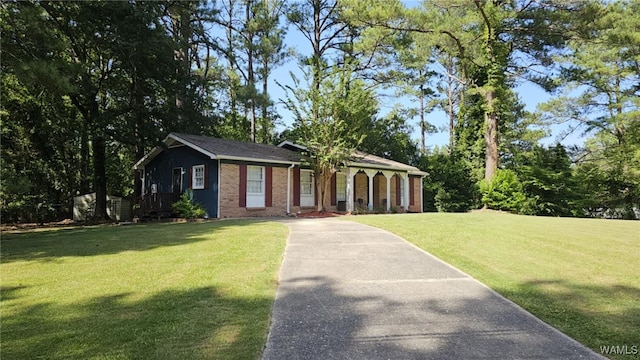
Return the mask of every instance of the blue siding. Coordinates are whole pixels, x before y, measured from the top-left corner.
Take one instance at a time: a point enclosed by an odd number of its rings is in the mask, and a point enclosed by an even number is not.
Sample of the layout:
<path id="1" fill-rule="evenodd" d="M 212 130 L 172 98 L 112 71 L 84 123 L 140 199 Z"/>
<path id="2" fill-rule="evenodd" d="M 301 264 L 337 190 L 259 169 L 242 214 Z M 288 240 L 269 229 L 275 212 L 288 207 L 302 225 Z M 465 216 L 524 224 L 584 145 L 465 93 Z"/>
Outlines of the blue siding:
<path id="1" fill-rule="evenodd" d="M 191 181 L 190 172 L 192 167 L 196 165 L 205 165 L 208 179 L 208 186 L 204 189 L 193 190 L 194 194 L 194 200 L 202 204 L 206 211 L 208 216 L 212 218 L 218 216 L 218 194 L 219 190 L 218 181 L 218 161 L 210 159 L 206 156 L 186 146 L 165 149 L 153 159 L 150 163 L 145 166 L 144 177 L 144 189 L 147 194 L 151 192 L 151 184 L 157 184 L 157 191 L 160 193 L 172 193 L 172 181 L 173 169 L 181 167 L 184 171 L 182 178 L 182 191 L 191 187 Z"/>

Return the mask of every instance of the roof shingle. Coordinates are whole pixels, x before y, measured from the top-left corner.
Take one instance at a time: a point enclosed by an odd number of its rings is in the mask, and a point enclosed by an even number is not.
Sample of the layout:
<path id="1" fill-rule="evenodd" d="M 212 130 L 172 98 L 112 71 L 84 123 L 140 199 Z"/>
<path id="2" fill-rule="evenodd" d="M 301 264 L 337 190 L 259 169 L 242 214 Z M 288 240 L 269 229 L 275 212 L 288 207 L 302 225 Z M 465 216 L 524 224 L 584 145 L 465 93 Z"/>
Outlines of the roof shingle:
<path id="1" fill-rule="evenodd" d="M 296 163 L 300 162 L 302 157 L 300 153 L 295 152 L 275 146 L 271 145 L 215 138 L 203 136 L 178 133 L 172 133 L 173 137 L 183 140 L 215 155 L 220 158 L 237 158 L 284 162 L 292 162 Z"/>

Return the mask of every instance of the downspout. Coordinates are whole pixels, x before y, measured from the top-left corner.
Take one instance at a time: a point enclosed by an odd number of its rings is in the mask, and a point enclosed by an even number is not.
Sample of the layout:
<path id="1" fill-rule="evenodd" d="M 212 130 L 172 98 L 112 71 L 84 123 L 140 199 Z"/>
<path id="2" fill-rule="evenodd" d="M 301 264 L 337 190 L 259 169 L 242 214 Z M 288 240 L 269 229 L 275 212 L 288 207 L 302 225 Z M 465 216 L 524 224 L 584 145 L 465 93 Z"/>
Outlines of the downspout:
<path id="1" fill-rule="evenodd" d="M 291 180 L 291 171 L 295 166 L 295 164 L 291 164 L 291 165 L 287 170 L 287 199 L 286 212 L 288 216 L 290 213 L 290 208 Z"/>

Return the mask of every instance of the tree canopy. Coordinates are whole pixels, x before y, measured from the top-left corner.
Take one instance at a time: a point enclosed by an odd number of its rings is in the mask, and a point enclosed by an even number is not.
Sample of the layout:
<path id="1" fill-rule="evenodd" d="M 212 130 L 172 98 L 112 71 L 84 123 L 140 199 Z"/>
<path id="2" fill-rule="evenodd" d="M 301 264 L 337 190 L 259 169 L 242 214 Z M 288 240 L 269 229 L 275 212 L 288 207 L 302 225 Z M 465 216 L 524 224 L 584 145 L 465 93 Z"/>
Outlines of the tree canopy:
<path id="1" fill-rule="evenodd" d="M 0 102 L 1 130 L 0 204 L 3 221 L 39 221 L 70 216 L 73 195 L 97 192 L 96 219 L 106 219 L 106 193 L 133 198 L 140 197 L 140 182 L 131 165 L 173 130 L 271 144 L 285 137 L 306 145 L 313 157 L 319 195 L 327 190 L 328 179 L 356 149 L 421 167 L 432 174 L 424 180 L 426 210 L 463 211 L 483 205 L 522 213 L 555 216 L 597 216 L 637 218 L 640 205 L 640 20 L 632 15 L 640 12 L 640 0 L 590 1 L 533 0 L 527 1 L 434 0 L 421 2 L 336 0 L 227 0 L 215 2 L 203 1 L 107 2 L 10 1 L 0 4 L 2 97 Z M 522 94 L 515 89 L 524 82 L 536 84 L 553 95 L 534 112 L 526 111 Z M 448 132 L 449 143 L 440 149 L 429 145 L 427 134 L 440 131 Z M 441 129 L 430 123 L 430 115 L 442 110 L 448 119 Z M 273 76 L 286 65 L 297 69 L 289 79 Z M 559 125 L 563 130 L 555 143 L 541 142 Z M 567 143 L 564 138 L 572 133 L 584 137 L 584 143 Z M 295 49 L 287 46 L 286 38 L 299 39 Z M 281 88 L 287 89 L 287 95 L 280 99 Z"/>

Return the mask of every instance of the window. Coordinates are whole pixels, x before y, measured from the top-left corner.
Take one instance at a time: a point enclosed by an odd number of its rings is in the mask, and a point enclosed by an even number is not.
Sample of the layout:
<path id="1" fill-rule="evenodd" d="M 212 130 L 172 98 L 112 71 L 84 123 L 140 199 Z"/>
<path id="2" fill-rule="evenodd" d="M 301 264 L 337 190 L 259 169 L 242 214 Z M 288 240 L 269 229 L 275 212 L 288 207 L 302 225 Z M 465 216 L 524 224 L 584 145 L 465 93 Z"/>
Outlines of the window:
<path id="1" fill-rule="evenodd" d="M 180 168 L 173 168 L 172 171 L 172 191 L 174 194 L 178 194 L 182 193 L 183 189 L 183 180 L 182 176 L 184 172 L 183 168 L 179 167 Z"/>
<path id="2" fill-rule="evenodd" d="M 203 165 L 196 165 L 192 167 L 192 189 L 204 189 L 205 187 L 205 166 Z"/>
<path id="3" fill-rule="evenodd" d="M 346 201 L 346 175 L 345 175 L 341 173 L 336 173 L 336 200 L 339 201 Z"/>
<path id="4" fill-rule="evenodd" d="M 246 207 L 251 208 L 261 208 L 265 207 L 265 167 L 259 166 L 249 166 L 247 168 L 246 193 Z"/>
<path id="5" fill-rule="evenodd" d="M 314 206 L 314 191 L 313 172 L 310 170 L 300 170 L 300 206 L 305 207 L 310 207 Z"/>
<path id="6" fill-rule="evenodd" d="M 311 196 L 313 193 L 313 182 L 312 171 L 302 170 L 300 176 L 301 197 L 302 196 Z"/>
<path id="7" fill-rule="evenodd" d="M 252 194 L 263 194 L 263 167 L 253 166 L 247 166 L 247 193 Z"/>

